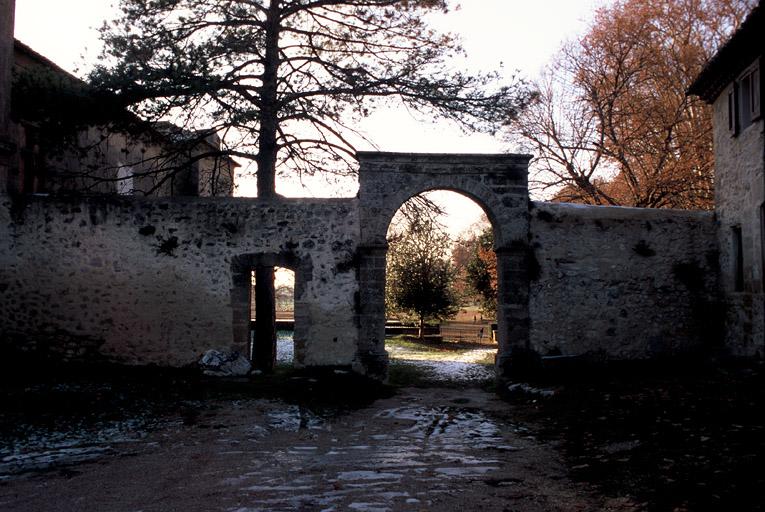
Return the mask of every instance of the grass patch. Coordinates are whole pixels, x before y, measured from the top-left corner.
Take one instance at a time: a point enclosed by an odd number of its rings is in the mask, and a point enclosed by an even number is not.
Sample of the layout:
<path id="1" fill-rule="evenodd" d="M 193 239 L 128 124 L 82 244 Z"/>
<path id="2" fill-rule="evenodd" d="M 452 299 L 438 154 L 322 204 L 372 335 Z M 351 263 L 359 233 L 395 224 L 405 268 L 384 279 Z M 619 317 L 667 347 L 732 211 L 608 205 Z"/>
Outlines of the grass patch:
<path id="1" fill-rule="evenodd" d="M 495 364 L 495 360 L 496 354 L 497 353 L 493 352 L 492 353 L 488 353 L 483 357 L 475 362 L 482 365 L 489 366 L 494 366 Z"/>
<path id="2" fill-rule="evenodd" d="M 432 373 L 430 370 L 421 366 L 400 362 L 392 359 L 389 364 L 389 370 L 388 385 L 395 387 L 426 387 L 433 384 Z"/>
<path id="3" fill-rule="evenodd" d="M 463 342 L 432 341 L 427 338 L 421 340 L 417 337 L 405 335 L 401 335 L 388 338 L 385 339 L 386 348 L 400 348 L 414 351 L 439 353 L 446 352 L 466 352 L 478 349 L 496 349 L 496 346 L 491 345 Z"/>

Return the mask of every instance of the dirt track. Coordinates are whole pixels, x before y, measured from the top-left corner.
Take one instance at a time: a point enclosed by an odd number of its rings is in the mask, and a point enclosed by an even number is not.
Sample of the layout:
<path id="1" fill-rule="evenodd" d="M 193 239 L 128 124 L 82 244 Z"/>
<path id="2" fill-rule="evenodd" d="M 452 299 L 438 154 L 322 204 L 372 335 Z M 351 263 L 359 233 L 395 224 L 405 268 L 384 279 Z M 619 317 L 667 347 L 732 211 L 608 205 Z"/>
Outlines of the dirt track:
<path id="1" fill-rule="evenodd" d="M 108 453 L 89 461 L 10 478 L 0 484 L 0 509 L 7 511 L 131 511 L 210 510 L 233 511 L 278 510 L 467 510 L 504 511 L 599 510 L 606 506 L 584 487 L 568 480 L 554 447 L 537 442 L 520 426 L 514 425 L 508 405 L 481 389 L 404 389 L 391 398 L 377 400 L 371 406 L 325 419 L 301 407 L 272 400 L 217 400 L 200 403 L 191 420 L 170 422 L 139 441 L 111 443 Z"/>
<path id="2" fill-rule="evenodd" d="M 422 346 L 400 343 L 392 346 L 391 387 L 371 386 L 344 372 L 318 375 L 282 370 L 241 382 L 199 380 L 195 375 L 111 368 L 101 373 L 47 371 L 37 375 L 0 373 L 0 469 L 0 511 L 95 511 L 416 510 L 545 511 L 607 510 L 696 511 L 715 510 L 764 511 L 762 498 L 764 371 L 761 364 L 699 364 L 680 373 L 676 364 L 579 370 L 549 387 L 515 392 L 502 401 L 493 392 L 483 348 Z"/>

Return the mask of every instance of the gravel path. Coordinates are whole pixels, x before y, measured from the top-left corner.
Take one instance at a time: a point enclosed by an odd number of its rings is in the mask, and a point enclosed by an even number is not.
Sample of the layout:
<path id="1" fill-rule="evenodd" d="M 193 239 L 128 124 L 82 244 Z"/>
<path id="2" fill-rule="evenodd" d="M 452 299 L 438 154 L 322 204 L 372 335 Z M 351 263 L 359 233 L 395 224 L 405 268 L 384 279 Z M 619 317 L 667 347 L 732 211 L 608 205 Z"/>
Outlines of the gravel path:
<path id="1" fill-rule="evenodd" d="M 556 445 L 539 441 L 514 419 L 512 406 L 476 386 L 493 378 L 493 367 L 479 363 L 495 350 L 482 348 L 446 354 L 421 353 L 405 347 L 390 347 L 395 364 L 410 365 L 427 374 L 429 387 L 398 389 L 393 397 L 376 400 L 369 406 L 344 411 L 315 407 L 306 399 L 299 406 L 275 399 L 235 398 L 182 401 L 171 412 L 154 415 L 144 408 L 118 420 L 85 421 L 65 428 L 35 427 L 11 444 L 0 445 L 0 511 L 26 511 L 211 511 L 234 512 L 277 511 L 385 511 L 412 510 L 548 511 L 637 510 L 629 501 L 603 499 L 581 484 L 570 481 Z M 291 360 L 291 339 L 280 339 L 280 360 Z"/>

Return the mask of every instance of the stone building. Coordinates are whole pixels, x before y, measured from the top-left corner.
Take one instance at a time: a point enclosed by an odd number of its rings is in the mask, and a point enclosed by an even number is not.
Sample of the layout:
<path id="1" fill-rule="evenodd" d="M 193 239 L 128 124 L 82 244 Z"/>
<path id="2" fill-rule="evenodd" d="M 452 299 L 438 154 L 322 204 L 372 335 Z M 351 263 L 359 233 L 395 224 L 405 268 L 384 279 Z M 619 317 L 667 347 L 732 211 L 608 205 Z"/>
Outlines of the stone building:
<path id="1" fill-rule="evenodd" d="M 11 107 L 11 90 L 13 59 L 13 40 L 15 13 L 15 0 L 0 0 L 0 194 L 5 193 L 7 184 L 11 156 L 15 151 L 15 145 L 12 140 L 11 135 L 10 113 Z"/>
<path id="2" fill-rule="evenodd" d="M 83 82 L 16 39 L 13 52 L 14 100 L 11 111 L 11 136 L 17 148 L 13 156 L 7 186 L 8 192 L 17 194 L 74 193 L 100 194 L 109 193 L 166 196 L 229 196 L 233 194 L 234 172 L 238 164 L 229 157 L 219 155 L 221 142 L 216 133 L 188 132 L 168 123 L 158 128 L 149 127 L 123 109 L 113 106 L 109 98 L 99 97 Z"/>
<path id="3" fill-rule="evenodd" d="M 762 83 L 763 51 L 765 47 L 765 16 L 761 5 L 754 9 L 731 39 L 725 44 L 708 64 L 691 87 L 688 93 L 698 95 L 713 107 L 715 171 L 715 209 L 717 225 L 717 241 L 720 253 L 720 287 L 726 303 L 726 345 L 734 354 L 747 355 L 762 354 L 765 337 L 765 297 L 763 293 L 765 278 L 765 124 L 762 114 Z"/>
<path id="4" fill-rule="evenodd" d="M 294 271 L 295 365 L 345 367 L 381 379 L 387 371 L 384 331 L 386 232 L 394 213 L 409 197 L 433 189 L 453 190 L 472 198 L 485 210 L 494 232 L 498 274 L 498 374 L 509 377 L 530 357 L 593 355 L 602 359 L 636 359 L 726 351 L 747 356 L 762 352 L 762 287 L 763 121 L 751 110 L 757 75 L 745 72 L 762 55 L 757 34 L 762 32 L 759 9 L 708 67 L 693 89 L 715 104 L 715 149 L 717 157 L 718 207 L 716 212 L 599 207 L 529 201 L 527 155 L 359 153 L 359 196 L 346 199 L 191 197 L 146 197 L 105 194 L 79 197 L 27 195 L 17 190 L 0 191 L 0 344 L 3 353 L 24 352 L 56 360 L 108 361 L 126 364 L 193 365 L 204 351 L 212 347 L 249 353 L 252 271 L 277 265 Z M 10 87 L 8 50 L 13 47 L 10 25 L 0 23 L 0 98 L 6 98 Z M 726 131 L 727 90 L 734 90 L 733 111 L 738 117 L 733 132 Z M 0 137 L 9 132 L 8 106 L 0 100 Z M 0 20 L 13 8 L 11 0 L 0 0 Z M 744 91 L 749 91 L 750 111 L 742 110 Z"/>

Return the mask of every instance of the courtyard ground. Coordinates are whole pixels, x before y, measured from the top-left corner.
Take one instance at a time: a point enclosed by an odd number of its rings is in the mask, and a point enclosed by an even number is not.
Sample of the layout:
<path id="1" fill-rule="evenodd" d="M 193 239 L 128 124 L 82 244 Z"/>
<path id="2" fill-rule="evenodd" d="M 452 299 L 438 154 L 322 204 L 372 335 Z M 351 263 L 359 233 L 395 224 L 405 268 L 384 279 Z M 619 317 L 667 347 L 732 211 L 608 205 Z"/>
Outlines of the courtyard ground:
<path id="1" fill-rule="evenodd" d="M 762 415 L 765 387 L 759 365 L 694 366 L 693 371 L 655 365 L 650 368 L 593 372 L 542 382 L 500 397 L 485 363 L 493 357 L 484 347 L 426 346 L 400 342 L 389 345 L 393 358 L 390 386 L 372 386 L 345 373 L 303 374 L 281 367 L 274 376 L 260 376 L 251 381 L 205 381 L 189 373 L 148 371 L 49 372 L 43 377 L 4 376 L 0 407 L 0 511 L 97 511 L 413 510 L 559 511 L 580 510 L 763 510 L 760 491 L 765 483 L 765 444 Z"/>

